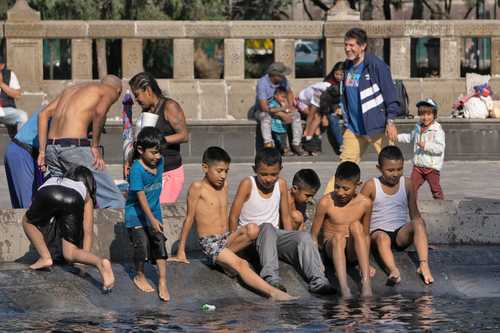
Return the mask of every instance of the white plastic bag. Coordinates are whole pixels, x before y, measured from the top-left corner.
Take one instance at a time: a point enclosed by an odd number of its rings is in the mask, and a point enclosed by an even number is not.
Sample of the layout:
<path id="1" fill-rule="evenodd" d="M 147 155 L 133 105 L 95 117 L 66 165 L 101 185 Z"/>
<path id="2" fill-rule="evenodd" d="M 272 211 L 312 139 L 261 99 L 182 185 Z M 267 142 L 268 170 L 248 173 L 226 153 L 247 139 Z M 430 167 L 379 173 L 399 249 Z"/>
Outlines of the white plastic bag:
<path id="1" fill-rule="evenodd" d="M 489 115 L 489 111 L 488 106 L 491 102 L 491 97 L 471 97 L 464 105 L 464 118 L 471 119 L 486 119 Z"/>

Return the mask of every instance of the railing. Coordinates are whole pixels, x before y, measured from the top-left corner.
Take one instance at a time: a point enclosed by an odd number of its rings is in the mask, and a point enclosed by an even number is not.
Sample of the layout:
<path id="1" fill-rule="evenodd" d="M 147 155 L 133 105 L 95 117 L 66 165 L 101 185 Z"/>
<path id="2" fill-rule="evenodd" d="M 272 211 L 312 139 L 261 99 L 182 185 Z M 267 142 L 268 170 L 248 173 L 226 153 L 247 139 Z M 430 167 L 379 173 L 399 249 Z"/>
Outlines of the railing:
<path id="1" fill-rule="evenodd" d="M 173 79 L 160 81 L 163 87 L 183 104 L 189 119 L 244 119 L 254 100 L 254 80 L 245 79 L 245 39 L 274 38 L 274 59 L 295 68 L 295 40 L 300 39 L 315 39 L 324 40 L 326 53 L 325 58 L 325 69 L 330 70 L 335 62 L 344 59 L 343 40 L 344 33 L 354 25 L 366 29 L 370 38 L 390 38 L 390 65 L 394 78 L 405 79 L 411 97 L 418 98 L 429 95 L 438 99 L 441 105 L 451 106 L 450 99 L 465 91 L 464 81 L 460 79 L 460 65 L 463 37 L 491 37 L 491 74 L 500 76 L 500 21 L 489 20 L 461 21 L 359 21 L 352 22 L 318 21 L 185 21 L 41 21 L 38 13 L 23 6 L 15 6 L 9 13 L 9 19 L 1 23 L 0 35 L 6 39 L 8 66 L 16 72 L 25 90 L 25 104 L 30 105 L 28 100 L 30 93 L 34 105 L 40 98 L 35 95 L 44 92 L 51 96 L 57 93 L 67 81 L 43 81 L 43 39 L 71 39 L 71 53 L 72 81 L 92 79 L 92 39 L 122 39 L 122 72 L 124 80 L 143 70 L 143 39 L 173 39 Z M 224 39 L 224 80 L 194 80 L 194 40 L 199 38 L 211 38 Z M 430 37 L 440 38 L 440 78 L 410 79 L 411 59 L 411 38 Z M 295 90 L 312 80 L 294 80 L 295 75 L 293 71 L 291 75 Z"/>

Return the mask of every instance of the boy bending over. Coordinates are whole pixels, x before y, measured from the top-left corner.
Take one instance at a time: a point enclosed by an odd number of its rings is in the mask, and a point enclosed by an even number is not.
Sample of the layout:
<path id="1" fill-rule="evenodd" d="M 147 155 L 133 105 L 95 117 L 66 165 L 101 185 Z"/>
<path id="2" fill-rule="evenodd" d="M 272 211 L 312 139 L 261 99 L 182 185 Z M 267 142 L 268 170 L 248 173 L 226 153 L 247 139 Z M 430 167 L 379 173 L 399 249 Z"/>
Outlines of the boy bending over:
<path id="1" fill-rule="evenodd" d="M 308 205 L 314 205 L 313 198 L 319 189 L 321 185 L 319 177 L 315 171 L 311 169 L 300 169 L 294 176 L 291 187 L 288 194 L 288 200 L 293 230 L 298 230 L 305 231 L 308 229 L 306 225 L 312 216 L 307 216 L 307 211 Z"/>
<path id="2" fill-rule="evenodd" d="M 360 170 L 357 164 L 347 161 L 340 164 L 336 169 L 334 191 L 323 196 L 318 206 L 311 231 L 313 240 L 318 244 L 318 236 L 323 226 L 321 244 L 329 258 L 331 258 L 335 269 L 341 291 L 342 297 L 351 299 L 352 295 L 347 283 L 346 258 L 351 260 L 357 257 L 360 266 L 362 282 L 361 296 L 366 297 L 372 295 L 369 268 L 369 229 L 372 204 L 370 200 L 362 194 L 357 194 L 356 189 L 360 184 Z M 351 250 L 354 245 L 354 251 Z"/>
<path id="3" fill-rule="evenodd" d="M 365 183 L 361 192 L 373 201 L 373 210 L 371 218 L 370 232 L 371 240 L 374 241 L 386 269 L 389 273 L 388 284 L 396 284 L 401 281 L 400 272 L 396 265 L 392 249 L 402 251 L 414 242 L 419 260 L 418 274 L 420 274 L 425 284 L 430 284 L 434 281 L 428 263 L 428 238 L 425 223 L 421 216 L 417 206 L 416 195 L 411 179 L 403 176 L 404 157 L 400 149 L 395 146 L 386 146 L 379 154 L 377 167 L 382 175 L 378 178 L 374 178 Z M 406 222 L 409 214 L 411 222 Z"/>
<path id="4" fill-rule="evenodd" d="M 235 253 L 247 247 L 256 239 L 259 232 L 258 226 L 254 224 L 249 224 L 240 228 L 234 232 L 228 232 L 227 205 L 228 187 L 226 179 L 229 170 L 230 158 L 226 151 L 218 147 L 210 147 L 203 153 L 202 169 L 206 176 L 201 180 L 193 182 L 189 188 L 187 202 L 187 212 L 181 233 L 178 252 L 176 256 L 169 259 L 169 261 L 188 263 L 185 251 L 186 242 L 192 225 L 196 221 L 197 230 L 200 246 L 203 252 L 209 259 L 212 264 L 217 264 L 226 269 L 235 270 L 247 285 L 277 300 L 290 300 L 295 298 L 270 285 L 262 279 L 252 270 L 247 261 L 239 257 Z"/>

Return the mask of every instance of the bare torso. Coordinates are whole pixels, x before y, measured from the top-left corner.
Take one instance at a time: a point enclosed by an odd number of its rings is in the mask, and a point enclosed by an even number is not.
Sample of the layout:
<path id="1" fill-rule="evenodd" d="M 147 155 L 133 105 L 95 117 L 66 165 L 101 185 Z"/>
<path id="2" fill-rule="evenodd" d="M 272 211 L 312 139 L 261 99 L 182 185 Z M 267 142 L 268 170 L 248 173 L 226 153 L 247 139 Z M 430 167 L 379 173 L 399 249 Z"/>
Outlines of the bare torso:
<path id="1" fill-rule="evenodd" d="M 219 235 L 225 233 L 228 229 L 228 216 L 227 211 L 228 189 L 227 182 L 222 190 L 216 190 L 204 181 L 200 182 L 202 186 L 195 210 L 195 221 L 197 228 L 197 232 L 200 237 L 214 235 Z"/>
<path id="2" fill-rule="evenodd" d="M 73 86 L 66 88 L 60 96 L 56 109 L 52 117 L 48 137 L 49 139 L 68 138 L 86 138 L 88 127 L 92 120 L 93 112 L 104 94 L 109 92 L 110 88 L 98 83 L 88 83 Z"/>
<path id="3" fill-rule="evenodd" d="M 331 203 L 326 213 L 323 228 L 323 239 L 330 239 L 335 233 L 339 233 L 343 234 L 347 237 L 349 234 L 349 226 L 356 221 L 361 221 L 366 211 L 367 207 L 366 197 L 359 194 L 346 205 L 342 207 L 334 206 L 336 205 L 329 194 L 328 198 Z"/>

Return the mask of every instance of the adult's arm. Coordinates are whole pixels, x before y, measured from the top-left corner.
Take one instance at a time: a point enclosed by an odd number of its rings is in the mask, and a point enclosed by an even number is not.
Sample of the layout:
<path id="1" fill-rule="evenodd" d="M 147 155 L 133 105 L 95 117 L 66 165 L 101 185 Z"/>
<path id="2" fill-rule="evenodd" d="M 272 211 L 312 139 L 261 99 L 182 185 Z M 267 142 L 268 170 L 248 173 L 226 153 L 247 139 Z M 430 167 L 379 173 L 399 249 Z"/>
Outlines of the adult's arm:
<path id="1" fill-rule="evenodd" d="M 177 102 L 173 101 L 168 101 L 165 105 L 164 113 L 164 117 L 168 120 L 175 132 L 175 134 L 170 135 L 163 137 L 167 143 L 174 144 L 188 142 L 188 134 L 185 117 L 183 110 Z"/>
<path id="2" fill-rule="evenodd" d="M 252 189 L 252 184 L 250 178 L 244 178 L 240 183 L 232 204 L 229 215 L 229 229 L 231 233 L 237 230 L 239 217 L 244 203 L 248 200 Z"/>
<path id="3" fill-rule="evenodd" d="M 101 134 L 106 115 L 109 110 L 110 106 L 116 101 L 114 94 L 102 93 L 100 100 L 97 105 L 93 113 L 92 120 L 92 136 L 91 151 L 94 158 L 94 166 L 98 169 L 103 169 L 105 165 L 101 152 L 99 148 Z"/>
<path id="4" fill-rule="evenodd" d="M 17 89 L 10 86 L 9 83 L 3 81 L 3 78 L 0 74 L 0 89 L 4 92 L 10 97 L 15 99 L 20 97 L 22 94 L 22 90 L 19 88 Z M 14 72 L 11 71 L 11 81 L 13 78 Z"/>
<path id="5" fill-rule="evenodd" d="M 38 135 L 39 149 L 39 153 L 37 161 L 38 165 L 44 172 L 46 168 L 45 161 L 45 154 L 47 142 L 48 130 L 48 126 L 49 120 L 54 114 L 57 108 L 60 98 L 59 96 L 53 100 L 39 113 L 38 118 Z"/>

